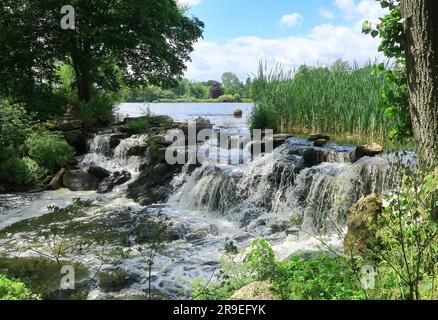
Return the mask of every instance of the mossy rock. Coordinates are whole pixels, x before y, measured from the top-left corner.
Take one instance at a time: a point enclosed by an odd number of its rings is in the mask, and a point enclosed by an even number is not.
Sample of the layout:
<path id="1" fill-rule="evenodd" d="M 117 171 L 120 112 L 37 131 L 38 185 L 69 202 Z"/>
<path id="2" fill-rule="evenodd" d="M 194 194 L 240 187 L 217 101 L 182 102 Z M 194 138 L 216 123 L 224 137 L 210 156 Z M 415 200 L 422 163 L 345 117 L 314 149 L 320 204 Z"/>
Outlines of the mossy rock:
<path id="1" fill-rule="evenodd" d="M 383 209 L 383 205 L 382 198 L 376 194 L 372 194 L 362 198 L 355 204 L 351 207 L 348 213 L 348 221 L 347 219 L 348 232 L 344 240 L 344 250 L 346 254 L 363 255 L 369 246 L 376 243 L 376 233 L 378 229 L 377 220 Z"/>
<path id="2" fill-rule="evenodd" d="M 272 292 L 271 287 L 271 281 L 264 281 L 262 282 L 254 282 L 240 289 L 234 293 L 230 299 L 233 300 L 259 300 L 263 301 L 276 300 L 281 300 L 280 296 Z"/>

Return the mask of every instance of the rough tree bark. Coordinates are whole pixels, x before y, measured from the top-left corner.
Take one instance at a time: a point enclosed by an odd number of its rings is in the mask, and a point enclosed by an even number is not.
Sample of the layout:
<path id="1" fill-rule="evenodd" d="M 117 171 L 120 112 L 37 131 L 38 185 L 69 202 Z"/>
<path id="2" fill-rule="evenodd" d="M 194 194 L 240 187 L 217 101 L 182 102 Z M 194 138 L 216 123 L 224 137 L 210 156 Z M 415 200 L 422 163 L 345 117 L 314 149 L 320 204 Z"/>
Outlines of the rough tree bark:
<path id="1" fill-rule="evenodd" d="M 407 58 L 408 82 L 410 97 L 410 107 L 412 119 L 413 130 L 417 145 L 419 158 L 422 163 L 429 166 L 437 166 L 438 146 L 438 1 L 434 0 L 401 0 L 401 6 L 407 43 Z"/>

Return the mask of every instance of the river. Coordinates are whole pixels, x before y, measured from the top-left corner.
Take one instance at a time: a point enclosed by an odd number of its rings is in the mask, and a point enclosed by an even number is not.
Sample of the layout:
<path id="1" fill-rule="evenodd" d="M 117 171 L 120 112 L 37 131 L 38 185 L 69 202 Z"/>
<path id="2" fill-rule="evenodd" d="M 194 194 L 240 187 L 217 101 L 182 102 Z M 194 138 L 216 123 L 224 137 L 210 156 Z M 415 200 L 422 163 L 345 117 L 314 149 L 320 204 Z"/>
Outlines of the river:
<path id="1" fill-rule="evenodd" d="M 377 158 L 364 158 L 354 164 L 348 159 L 353 147 L 330 143 L 319 150 L 325 154 L 325 161 L 310 167 L 303 167 L 302 151 L 311 147 L 311 142 L 293 137 L 274 151 L 273 160 L 261 157 L 236 165 L 207 163 L 192 172 L 184 170 L 173 179 L 174 192 L 165 203 L 143 207 L 126 197 L 127 186 L 138 176 L 142 159 L 137 156 L 127 156 L 124 152 L 127 147 L 138 142 L 142 137 L 125 138 L 110 157 L 106 152 L 112 132 L 102 132 L 89 141 L 89 154 L 78 158 L 81 168 L 96 164 L 111 171 L 126 170 L 132 174 L 132 180 L 101 196 L 95 192 L 73 192 L 66 189 L 33 193 L 0 194 L 0 256 L 7 259 L 15 257 L 26 258 L 54 254 L 54 247 L 64 245 L 60 259 L 85 265 L 88 277 L 104 272 L 122 274 L 122 280 L 103 287 L 103 280 L 89 286 L 85 299 L 112 299 L 145 298 L 148 287 L 147 253 L 151 242 L 140 240 L 157 221 L 171 226 L 178 235 L 159 250 L 153 264 L 151 283 L 156 296 L 174 299 L 190 297 L 190 281 L 196 278 L 210 278 L 217 269 L 218 262 L 225 254 L 225 244 L 231 240 L 239 249 L 243 249 L 255 238 L 262 237 L 270 242 L 279 260 L 297 251 L 324 250 L 322 243 L 310 234 L 321 237 L 336 250 L 342 250 L 342 238 L 336 230 L 345 230 L 346 210 L 362 196 L 374 192 L 384 193 L 389 191 L 394 179 L 394 171 L 389 163 L 390 154 Z M 240 135 L 249 135 L 248 118 L 252 108 L 251 104 L 125 104 L 119 105 L 120 116 L 138 117 L 147 112 L 168 115 L 181 122 L 200 117 L 208 118 L 214 125 L 214 129 L 232 129 Z M 53 209 L 74 205 L 75 198 L 93 200 L 93 204 L 67 213 Z M 243 117 L 235 118 L 231 114 L 234 108 L 243 109 Z"/>

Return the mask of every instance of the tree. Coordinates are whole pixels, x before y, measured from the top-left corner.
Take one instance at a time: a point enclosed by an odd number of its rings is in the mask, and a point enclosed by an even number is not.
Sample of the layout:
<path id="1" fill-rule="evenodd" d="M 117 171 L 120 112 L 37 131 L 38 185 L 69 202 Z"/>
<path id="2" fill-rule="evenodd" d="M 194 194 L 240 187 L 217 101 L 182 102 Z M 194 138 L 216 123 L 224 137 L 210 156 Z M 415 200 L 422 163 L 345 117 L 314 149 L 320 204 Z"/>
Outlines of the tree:
<path id="1" fill-rule="evenodd" d="M 437 164 L 438 146 L 438 26 L 436 1 L 430 0 L 401 0 L 401 5 L 407 48 L 406 53 L 408 76 L 408 83 L 410 98 L 410 106 L 414 136 L 417 142 L 419 157 L 424 164 L 433 166 Z"/>
<path id="2" fill-rule="evenodd" d="M 225 72 L 222 76 L 222 84 L 225 90 L 225 94 L 234 95 L 234 94 L 238 94 L 241 96 L 245 95 L 244 94 L 244 88 L 238 77 L 233 73 L 229 72 Z"/>
<path id="3" fill-rule="evenodd" d="M 220 82 L 214 81 L 210 88 L 210 96 L 212 99 L 216 99 L 223 95 L 224 95 L 225 92 Z"/>
<path id="4" fill-rule="evenodd" d="M 75 8 L 75 29 L 63 30 L 60 25 L 62 16 L 61 9 L 66 2 L 59 0 L 3 0 L 0 10 L 0 67 L 1 91 L 7 95 L 18 83 L 29 92 L 36 84 L 51 83 L 55 77 L 56 63 L 63 62 L 71 64 L 75 72 L 76 84 L 79 99 L 83 101 L 91 101 L 94 89 L 114 91 L 119 89 L 120 79 L 129 85 L 152 84 L 164 87 L 175 85 L 178 77 L 182 75 L 195 41 L 202 36 L 203 24 L 200 20 L 186 16 L 177 6 L 175 0 L 72 0 L 68 3 Z"/>

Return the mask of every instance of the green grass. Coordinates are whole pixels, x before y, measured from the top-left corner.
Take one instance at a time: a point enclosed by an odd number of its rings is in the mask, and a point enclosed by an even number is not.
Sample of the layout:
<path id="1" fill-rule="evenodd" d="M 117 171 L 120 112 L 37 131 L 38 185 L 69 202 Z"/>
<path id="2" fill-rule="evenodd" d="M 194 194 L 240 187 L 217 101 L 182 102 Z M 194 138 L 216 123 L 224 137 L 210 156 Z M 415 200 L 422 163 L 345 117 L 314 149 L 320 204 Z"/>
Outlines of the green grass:
<path id="1" fill-rule="evenodd" d="M 330 67 L 301 67 L 297 72 L 285 71 L 283 67 L 278 66 L 269 72 L 261 63 L 258 75 L 251 86 L 251 96 L 257 106 L 251 120 L 253 128 L 257 127 L 257 121 L 261 122 L 266 126 L 266 119 L 270 120 L 269 125 L 273 129 L 284 132 L 321 132 L 339 134 L 352 137 L 360 136 L 379 141 L 386 139 L 391 129 L 391 125 L 379 105 L 382 84 L 384 80 L 372 72 L 372 64 L 361 67 L 355 66 L 342 69 Z M 269 115 L 275 114 L 276 118 Z M 263 121 L 258 120 L 261 117 Z"/>

